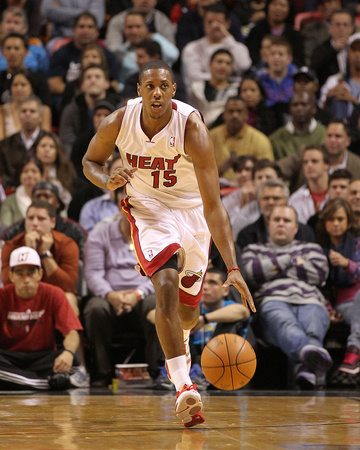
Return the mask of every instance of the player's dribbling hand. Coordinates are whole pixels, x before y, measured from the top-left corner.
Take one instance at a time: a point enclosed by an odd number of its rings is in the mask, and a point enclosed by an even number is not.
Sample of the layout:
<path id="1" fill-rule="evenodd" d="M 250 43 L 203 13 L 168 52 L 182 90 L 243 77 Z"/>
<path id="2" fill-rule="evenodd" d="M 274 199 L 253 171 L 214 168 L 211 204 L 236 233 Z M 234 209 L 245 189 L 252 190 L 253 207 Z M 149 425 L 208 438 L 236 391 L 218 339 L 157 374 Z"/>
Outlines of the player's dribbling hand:
<path id="1" fill-rule="evenodd" d="M 133 173 L 138 170 L 137 169 L 137 168 L 128 169 L 126 168 L 120 167 L 116 169 L 115 169 L 109 177 L 106 183 L 106 188 L 110 190 L 114 190 L 125 185 L 128 182 L 134 177 Z"/>
<path id="2" fill-rule="evenodd" d="M 232 285 L 238 290 L 241 295 L 242 301 L 244 306 L 250 308 L 255 314 L 256 310 L 255 305 L 251 294 L 249 289 L 242 276 L 239 270 L 233 270 L 229 272 L 226 282 L 223 285 L 223 287 L 228 287 Z"/>

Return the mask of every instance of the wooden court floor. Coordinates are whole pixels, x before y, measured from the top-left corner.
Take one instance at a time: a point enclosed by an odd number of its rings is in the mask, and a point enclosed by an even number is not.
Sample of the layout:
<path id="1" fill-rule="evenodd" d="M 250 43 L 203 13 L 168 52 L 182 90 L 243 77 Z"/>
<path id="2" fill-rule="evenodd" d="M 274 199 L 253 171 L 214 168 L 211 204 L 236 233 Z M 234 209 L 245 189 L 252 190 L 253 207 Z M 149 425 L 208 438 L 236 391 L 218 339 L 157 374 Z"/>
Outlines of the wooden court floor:
<path id="1" fill-rule="evenodd" d="M 0 448 L 16 450 L 33 449 L 67 449 L 71 450 L 90 449 L 154 450 L 257 449 L 265 450 L 280 449 L 318 449 L 360 449 L 360 393 L 356 391 L 321 391 L 311 395 L 293 391 L 238 391 L 230 395 L 213 390 L 202 395 L 206 422 L 197 428 L 186 430 L 174 415 L 174 394 L 142 389 L 126 389 L 114 394 L 110 391 L 73 390 L 57 395 L 46 393 L 0 393 Z"/>

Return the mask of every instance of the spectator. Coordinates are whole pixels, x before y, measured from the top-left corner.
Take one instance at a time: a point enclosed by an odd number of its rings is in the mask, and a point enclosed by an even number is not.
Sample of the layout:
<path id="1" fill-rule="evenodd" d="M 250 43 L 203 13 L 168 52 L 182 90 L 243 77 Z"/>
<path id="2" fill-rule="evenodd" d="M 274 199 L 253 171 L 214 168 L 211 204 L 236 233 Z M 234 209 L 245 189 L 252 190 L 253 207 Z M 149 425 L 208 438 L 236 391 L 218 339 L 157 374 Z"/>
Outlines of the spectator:
<path id="1" fill-rule="evenodd" d="M 353 180 L 350 184 L 348 197 L 347 199 L 349 202 L 353 211 L 355 220 L 357 225 L 360 227 L 360 179 L 355 179 L 357 180 Z"/>
<path id="2" fill-rule="evenodd" d="M 94 228 L 96 224 L 107 218 L 113 218 L 113 216 L 119 212 L 118 206 L 115 201 L 115 195 L 114 191 L 110 191 L 108 190 L 102 195 L 86 202 L 82 208 L 80 214 L 80 224 L 88 233 Z M 108 169 L 110 174 L 117 170 L 118 167 L 123 167 L 123 163 L 119 154 L 109 162 Z"/>
<path id="3" fill-rule="evenodd" d="M 329 123 L 327 129 L 325 143 L 326 148 L 329 154 L 330 166 L 330 173 L 339 168 L 344 168 L 348 169 L 355 179 L 358 176 L 360 168 L 360 157 L 346 150 L 350 143 L 349 129 L 346 123 L 340 120 L 334 120 Z"/>
<path id="4" fill-rule="evenodd" d="M 6 226 L 10 226 L 17 221 L 25 217 L 27 210 L 31 203 L 31 194 L 34 187 L 42 178 L 44 173 L 44 169 L 43 165 L 39 159 L 30 154 L 29 154 L 23 159 L 20 171 L 20 184 L 16 189 L 14 194 L 9 195 L 1 205 L 1 223 Z"/>
<path id="5" fill-rule="evenodd" d="M 347 169 L 351 174 L 353 178 L 357 178 L 360 170 L 360 157 L 349 151 L 348 147 L 350 143 L 349 130 L 347 125 L 344 121 L 338 120 L 331 120 L 326 128 L 325 137 L 325 148 L 328 153 L 330 166 L 329 171 L 330 175 L 334 170 L 341 168 Z M 290 191 L 292 192 L 300 187 L 304 182 L 304 177 L 302 169 L 302 162 L 301 157 L 302 153 L 301 151 L 280 160 L 277 163 L 286 180 L 290 180 Z"/>
<path id="6" fill-rule="evenodd" d="M 252 178 L 252 173 L 256 160 L 255 156 L 247 155 L 243 155 L 236 158 L 233 164 L 232 168 L 234 172 L 236 183 L 236 187 L 234 187 L 232 192 L 227 194 L 222 197 L 222 201 L 229 215 L 232 209 L 241 203 L 241 189 L 244 184 L 250 182 Z M 222 181 L 220 178 L 220 183 Z"/>
<path id="7" fill-rule="evenodd" d="M 97 130 L 102 120 L 117 109 L 112 102 L 110 102 L 105 98 L 95 102 L 93 110 L 92 126 L 81 130 L 77 135 L 76 139 L 72 147 L 71 154 L 71 160 L 75 169 L 77 173 L 78 179 L 85 180 L 82 168 L 82 159 L 87 149 L 89 143 L 94 134 Z"/>
<path id="8" fill-rule="evenodd" d="M 85 278 L 91 295 L 84 308 L 84 323 L 89 344 L 92 363 L 91 374 L 91 386 L 107 386 L 113 376 L 113 366 L 111 356 L 111 342 L 117 332 L 123 332 L 135 331 L 138 336 L 144 336 L 146 341 L 145 350 L 150 375 L 155 379 L 158 374 L 159 359 L 163 358 L 159 343 L 157 338 L 154 324 L 149 321 L 151 311 L 155 308 L 155 301 L 154 290 L 149 278 L 143 277 L 133 269 L 137 262 L 131 237 L 130 226 L 125 214 L 121 208 L 120 201 L 124 196 L 118 188 L 116 202 L 121 213 L 114 221 L 101 224 L 90 233 L 85 248 L 84 267 Z"/>
<path id="9" fill-rule="evenodd" d="M 15 32 L 25 36 L 28 35 L 29 28 L 26 14 L 24 9 L 11 6 L 2 11 L 1 22 L 1 40 L 10 33 Z M 28 51 L 24 59 L 24 63 L 25 67 L 35 72 L 41 72 L 45 77 L 48 70 L 49 62 L 47 53 L 40 40 L 30 37 Z M 0 71 L 6 70 L 7 66 L 7 61 L 0 51 Z"/>
<path id="10" fill-rule="evenodd" d="M 120 91 L 123 90 L 126 78 L 139 70 L 139 68 L 136 62 L 136 45 L 145 39 L 150 39 L 159 43 L 162 51 L 162 59 L 171 66 L 175 63 L 179 56 L 179 51 L 176 46 L 169 41 L 158 32 L 150 33 L 143 14 L 135 11 L 130 11 L 125 15 L 124 30 L 125 41 L 116 50 L 116 54 L 121 67 L 120 75 L 118 79 L 120 83 Z"/>
<path id="11" fill-rule="evenodd" d="M 211 5 L 216 4 L 216 0 L 199 0 L 195 3 L 194 8 L 184 8 L 180 19 L 177 24 L 176 40 L 176 44 L 180 51 L 190 42 L 204 37 L 204 30 L 203 19 L 206 8 Z M 228 15 L 229 25 L 229 31 L 234 38 L 238 41 L 242 41 L 241 30 L 241 24 L 237 16 L 230 11 Z"/>
<path id="12" fill-rule="evenodd" d="M 268 34 L 263 37 L 261 41 L 261 47 L 259 51 L 260 59 L 256 65 L 253 65 L 253 67 L 257 72 L 261 69 L 267 69 L 268 67 L 268 61 L 270 53 L 272 42 L 278 38 L 272 34 Z"/>
<path id="13" fill-rule="evenodd" d="M 14 73 L 10 81 L 9 89 L 11 97 L 11 101 L 7 102 L 0 106 L 0 140 L 8 137 L 20 131 L 21 129 L 21 124 L 19 114 L 19 106 L 20 102 L 34 95 L 34 76 L 26 70 L 21 69 Z M 42 105 L 42 117 L 41 128 L 45 131 L 50 131 L 52 124 L 52 115 L 50 107 L 47 105 Z"/>
<path id="14" fill-rule="evenodd" d="M 10 80 L 17 71 L 26 69 L 24 61 L 25 58 L 28 53 L 29 46 L 27 38 L 22 34 L 11 32 L 5 36 L 1 43 L 2 56 L 6 59 L 7 67 L 0 72 L 0 103 L 2 104 L 11 101 L 10 88 Z M 46 78 L 39 71 L 35 72 L 29 69 L 28 68 L 28 73 L 32 75 L 34 94 L 40 98 L 44 104 L 51 106 L 51 98 L 49 90 L 47 86 Z"/>
<path id="15" fill-rule="evenodd" d="M 230 78 L 233 71 L 233 56 L 227 49 L 217 49 L 211 56 L 209 65 L 210 71 L 210 80 L 200 80 L 192 82 L 189 88 L 189 103 L 195 108 L 202 112 L 204 121 L 208 128 L 211 128 L 223 112 L 226 102 L 229 98 L 237 95 L 239 84 L 238 82 L 231 82 Z"/>
<path id="16" fill-rule="evenodd" d="M 304 176 L 306 180 L 306 184 L 301 187 L 290 196 L 288 204 L 296 210 L 298 216 L 298 220 L 303 223 L 307 223 L 311 216 L 320 211 L 328 199 L 328 177 L 329 161 L 328 156 L 324 149 L 320 146 L 315 146 L 309 143 L 304 149 L 302 156 Z"/>
<path id="17" fill-rule="evenodd" d="M 0 318 L 1 322 L 0 333 L 0 352 L 1 358 L 0 369 L 0 383 L 1 389 L 19 389 L 24 387 L 36 389 L 65 389 L 71 386 L 69 372 L 74 363 L 74 357 L 80 342 L 78 332 L 82 330 L 81 324 L 71 308 L 62 290 L 57 287 L 41 282 L 43 271 L 40 258 L 34 249 L 27 247 L 20 247 L 11 252 L 9 265 L 10 269 L 9 276 L 12 283 L 0 289 Z M 59 330 L 64 337 L 61 350 L 56 350 L 55 329 Z"/>
<path id="18" fill-rule="evenodd" d="M 49 0 L 42 0 L 41 8 L 42 17 L 50 24 L 50 34 L 51 38 L 60 37 L 73 37 L 73 29 L 80 14 L 85 12 L 92 15 L 96 20 L 97 29 L 99 29 L 104 25 L 105 15 L 105 0 L 90 0 L 82 1 L 80 5 L 76 0 L 60 0 L 56 2 Z"/>
<path id="19" fill-rule="evenodd" d="M 229 292 L 229 288 L 224 288 L 223 285 L 226 280 L 226 273 L 216 268 L 210 267 L 206 273 L 203 286 L 203 291 L 199 306 L 200 308 L 200 314 L 198 322 L 191 331 L 190 338 L 190 345 L 192 361 L 192 366 L 190 375 L 195 383 L 197 383 L 198 389 L 206 389 L 209 384 L 202 373 L 200 366 L 201 354 L 206 344 L 214 337 L 220 334 L 227 333 L 233 333 L 249 339 L 247 335 L 250 313 L 247 308 L 231 299 L 227 299 Z"/>
<path id="20" fill-rule="evenodd" d="M 90 65 L 97 65 L 102 67 L 104 71 L 109 74 L 110 87 L 108 91 L 119 101 L 120 99 L 118 82 L 109 71 L 109 69 L 103 46 L 97 43 L 89 43 L 84 49 L 81 55 L 80 62 L 80 74 Z M 61 110 L 69 103 L 73 100 L 73 98 L 82 93 L 81 88 L 81 75 L 76 80 L 66 83 L 66 87 L 63 96 L 62 94 Z"/>
<path id="21" fill-rule="evenodd" d="M 330 267 L 329 282 L 333 297 L 331 298 L 333 307 L 330 311 L 330 317 L 333 322 L 344 322 L 350 326 L 350 333 L 347 339 L 347 347 L 344 359 L 338 370 L 343 373 L 355 376 L 360 372 L 360 243 L 359 230 L 356 224 L 351 207 L 345 199 L 337 198 L 328 201 L 320 213 L 318 226 L 319 240 L 328 258 Z M 356 377 L 353 377 L 353 384 L 356 385 Z"/>
<path id="22" fill-rule="evenodd" d="M 81 75 L 81 87 L 82 93 L 75 97 L 64 109 L 61 116 L 59 131 L 59 136 L 63 144 L 66 155 L 70 158 L 72 148 L 77 136 L 81 131 L 92 127 L 92 117 L 94 106 L 97 101 L 105 99 L 116 106 L 117 100 L 108 92 L 109 86 L 109 82 L 108 73 L 100 66 L 91 64 L 84 69 Z"/>
<path id="23" fill-rule="evenodd" d="M 289 108 L 291 119 L 286 125 L 278 129 L 270 135 L 270 139 L 274 153 L 275 160 L 279 160 L 289 155 L 297 154 L 303 145 L 308 144 L 320 145 L 324 143 L 326 127 L 315 120 L 314 116 L 316 112 L 315 98 L 311 92 L 305 89 L 300 91 L 296 91 L 291 98 Z"/>
<path id="24" fill-rule="evenodd" d="M 62 142 L 56 134 L 51 132 L 46 132 L 38 140 L 34 152 L 44 166 L 44 181 L 49 181 L 58 187 L 59 194 L 66 211 L 72 198 L 71 196 L 76 178 L 76 172 L 71 162 L 64 152 Z"/>
<path id="25" fill-rule="evenodd" d="M 349 37 L 354 31 L 354 24 L 352 15 L 349 11 L 342 9 L 338 9 L 332 13 L 330 20 L 330 25 L 329 29 L 330 38 L 328 39 L 313 50 L 310 65 L 312 69 L 316 72 L 321 87 L 325 83 L 329 76 L 339 73 L 346 74 L 346 64 L 347 66 L 346 48 Z"/>
<path id="26" fill-rule="evenodd" d="M 30 41 L 35 41 L 35 43 L 40 42 L 38 38 L 41 33 L 41 17 L 40 8 L 41 0 L 8 0 L 1 2 L 1 12 L 3 12 L 6 8 L 11 7 L 15 7 L 25 11 L 26 16 L 26 20 L 29 27 L 27 33 L 30 37 Z M 17 23 L 19 20 L 13 17 L 13 21 L 15 19 Z"/>
<path id="27" fill-rule="evenodd" d="M 324 284 L 329 272 L 326 256 L 318 244 L 301 242 L 294 240 L 298 227 L 296 212 L 291 206 L 275 206 L 272 211 L 269 222 L 270 243 L 264 244 L 252 244 L 245 248 L 242 255 L 246 276 L 253 288 L 253 292 L 258 312 L 258 329 L 261 336 L 268 344 L 278 347 L 288 356 L 289 362 L 295 365 L 295 381 L 302 389 L 314 389 L 318 382 L 322 380 L 332 363 L 330 355 L 323 347 L 323 340 L 329 326 L 329 315 L 325 305 L 325 300 L 319 289 Z"/>
<path id="28" fill-rule="evenodd" d="M 68 216 L 75 221 L 79 221 L 80 213 L 81 209 L 86 202 L 94 198 L 103 194 L 103 190 L 89 182 L 83 173 L 82 166 L 82 159 L 94 134 L 97 130 L 102 120 L 110 114 L 115 111 L 115 106 L 106 100 L 100 100 L 94 105 L 93 118 L 93 127 L 80 132 L 73 146 L 71 154 L 71 160 L 77 172 L 78 178 L 75 187 L 73 198 L 68 210 Z"/>
<path id="29" fill-rule="evenodd" d="M 326 41 L 330 39 L 330 35 L 329 31 L 331 24 L 332 13 L 340 8 L 341 8 L 341 0 L 322 0 L 318 2 L 317 10 L 321 13 L 322 20 L 310 21 L 303 26 L 300 31 L 304 44 L 305 61 L 306 65 L 310 65 L 312 56 L 315 49 Z"/>
<path id="30" fill-rule="evenodd" d="M 262 159 L 255 162 L 252 174 L 252 179 L 250 182 L 246 182 L 242 187 L 240 203 L 234 207 L 231 211 L 228 211 L 231 226 L 234 240 L 236 240 L 238 234 L 241 229 L 257 220 L 260 215 L 259 205 L 257 200 L 259 187 L 265 181 L 281 178 L 281 174 L 274 162 L 264 159 Z"/>
<path id="31" fill-rule="evenodd" d="M 251 73 L 244 76 L 241 81 L 239 89 L 239 95 L 246 103 L 248 110 L 248 116 L 247 123 L 268 136 L 269 135 L 278 128 L 274 114 L 266 106 L 266 101 L 267 95 L 260 79 L 257 75 Z"/>
<path id="32" fill-rule="evenodd" d="M 261 184 L 258 191 L 258 195 L 259 217 L 252 223 L 243 228 L 237 235 L 236 242 L 240 249 L 242 249 L 248 245 L 254 243 L 261 243 L 266 244 L 269 240 L 269 232 L 268 227 L 271 213 L 274 207 L 280 205 L 287 205 L 289 198 L 289 191 L 286 185 L 279 179 L 270 179 Z M 298 229 L 294 239 L 309 242 L 314 242 L 315 238 L 313 231 L 306 224 L 298 222 Z"/>
<path id="33" fill-rule="evenodd" d="M 165 39 L 175 45 L 175 35 L 176 27 L 165 14 L 155 8 L 157 0 L 150 0 L 146 2 L 139 0 L 131 0 L 133 5 L 133 9 L 126 9 L 111 18 L 108 24 L 106 34 L 106 41 L 109 49 L 115 52 L 119 49 L 124 42 L 124 35 L 125 21 L 127 14 L 131 11 L 135 11 L 141 13 L 144 17 L 149 33 L 157 33 L 162 35 Z"/>
<path id="34" fill-rule="evenodd" d="M 75 286 L 78 274 L 79 249 L 74 241 L 60 232 L 54 231 L 56 216 L 56 212 L 54 206 L 42 200 L 34 200 L 29 207 L 26 214 L 25 223 L 25 231 L 19 234 L 4 244 L 1 255 L 1 272 L 3 285 L 10 284 L 9 265 L 9 257 L 11 252 L 15 249 L 24 245 L 35 249 L 39 254 L 42 262 L 43 274 L 42 280 L 47 283 L 60 287 L 65 293 L 72 308 L 77 316 L 79 312 L 75 294 Z"/>
<path id="35" fill-rule="evenodd" d="M 124 106 L 128 99 L 137 97 L 137 86 L 139 79 L 139 72 L 146 63 L 152 60 L 158 60 L 162 59 L 162 52 L 160 44 L 154 40 L 148 39 L 144 39 L 135 45 L 136 61 L 139 71 L 136 72 L 128 76 L 125 81 L 124 88 L 122 92 L 122 103 Z M 177 87 L 174 99 L 181 100 L 179 101 L 187 102 L 187 97 L 184 83 L 179 73 L 175 72 L 174 74 Z"/>
<path id="36" fill-rule="evenodd" d="M 234 76 L 239 78 L 251 65 L 251 60 L 247 48 L 244 44 L 237 42 L 229 32 L 229 25 L 227 12 L 225 8 L 222 4 L 215 4 L 206 8 L 203 20 L 205 33 L 204 37 L 188 43 L 182 51 L 181 59 L 184 81 L 188 87 L 192 81 L 206 80 L 210 80 L 210 74 L 209 63 L 211 55 L 217 50 L 221 48 L 227 49 L 233 56 L 234 60 L 233 62 Z"/>
<path id="37" fill-rule="evenodd" d="M 52 183 L 44 181 L 39 181 L 34 187 L 32 193 L 32 201 L 39 200 L 45 201 L 53 205 L 56 211 L 55 224 L 54 230 L 64 234 L 75 241 L 79 248 L 80 259 L 82 260 L 83 256 L 83 250 L 87 234 L 83 228 L 76 222 L 70 219 L 62 217 L 61 215 L 64 205 L 61 200 L 58 188 Z M 9 227 L 6 228 L 1 238 L 5 241 L 13 239 L 17 235 L 25 231 L 25 219 L 21 219 Z"/>
<path id="38" fill-rule="evenodd" d="M 268 67 L 257 72 L 261 80 L 267 95 L 266 106 L 271 107 L 276 106 L 280 111 L 280 107 L 285 111 L 293 93 L 293 85 L 294 87 L 293 75 L 297 68 L 291 63 L 292 59 L 292 50 L 288 42 L 285 38 L 279 37 L 272 40 L 272 41 L 268 58 Z"/>
<path id="39" fill-rule="evenodd" d="M 352 179 L 352 175 L 348 170 L 344 169 L 338 169 L 334 171 L 329 175 L 329 184 L 328 191 L 329 199 L 340 198 L 347 199 L 349 194 L 350 186 Z"/>
<path id="40" fill-rule="evenodd" d="M 315 72 L 311 69 L 305 66 L 298 69 L 293 75 L 294 85 L 294 91 L 298 91 L 307 90 L 314 95 L 314 97 L 316 100 L 316 112 L 314 116 L 315 120 L 316 120 L 326 126 L 329 122 L 331 120 L 331 116 L 328 111 L 321 109 L 318 104 L 319 87 L 319 83 Z"/>
<path id="41" fill-rule="evenodd" d="M 231 181 L 235 181 L 235 176 L 232 167 L 235 158 L 241 155 L 251 155 L 259 159 L 266 158 L 273 161 L 273 155 L 270 141 L 265 135 L 251 126 L 246 124 L 248 113 L 246 103 L 239 97 L 230 97 L 226 102 L 223 115 L 225 123 L 209 131 L 214 144 L 216 161 L 219 171 L 219 175 Z"/>
<path id="42" fill-rule="evenodd" d="M 66 84 L 78 79 L 80 75 L 81 59 L 82 53 L 89 44 L 96 43 L 99 35 L 99 31 L 96 17 L 92 14 L 87 12 L 83 12 L 76 17 L 73 30 L 73 39 L 52 54 L 50 60 L 48 77 L 48 81 L 51 93 L 59 96 L 63 94 L 66 88 Z M 118 79 L 119 75 L 119 67 L 115 55 L 104 46 L 104 51 L 109 71 L 113 79 Z"/>
<path id="43" fill-rule="evenodd" d="M 265 18 L 265 10 L 266 0 L 258 0 L 249 2 L 245 0 L 241 0 L 233 4 L 232 12 L 238 16 L 243 27 L 245 26 L 251 28 L 252 25 L 261 20 Z"/>
<path id="44" fill-rule="evenodd" d="M 351 173 L 345 169 L 337 169 L 328 176 L 328 199 L 332 199 L 339 198 L 347 199 L 349 194 L 352 177 Z M 315 231 L 318 222 L 320 211 L 319 211 L 309 218 L 307 222 L 310 227 Z"/>
<path id="45" fill-rule="evenodd" d="M 0 142 L 0 173 L 3 185 L 5 189 L 17 187 L 20 183 L 19 174 L 20 176 L 20 168 L 26 155 L 32 153 L 37 141 L 45 132 L 41 129 L 42 115 L 42 105 L 40 100 L 35 97 L 31 97 L 21 101 L 19 107 L 19 116 L 21 123 L 21 130 L 5 139 Z"/>
<path id="46" fill-rule="evenodd" d="M 266 18 L 258 21 L 252 29 L 251 29 L 246 41 L 246 45 L 248 46 L 253 64 L 256 65 L 259 61 L 259 50 L 261 47 L 262 38 L 266 35 L 271 34 L 285 38 L 291 45 L 293 56 L 293 61 L 295 65 L 300 66 L 304 64 L 303 43 L 300 33 L 293 28 L 294 9 L 293 4 L 290 0 L 267 0 L 266 3 L 265 10 Z"/>
<path id="47" fill-rule="evenodd" d="M 347 69 L 346 73 L 339 73 L 329 77 L 321 89 L 320 102 L 320 106 L 328 111 L 333 119 L 350 119 L 355 106 L 359 103 L 360 93 L 359 81 L 360 79 L 360 33 L 356 33 L 349 38 L 347 45 Z"/>

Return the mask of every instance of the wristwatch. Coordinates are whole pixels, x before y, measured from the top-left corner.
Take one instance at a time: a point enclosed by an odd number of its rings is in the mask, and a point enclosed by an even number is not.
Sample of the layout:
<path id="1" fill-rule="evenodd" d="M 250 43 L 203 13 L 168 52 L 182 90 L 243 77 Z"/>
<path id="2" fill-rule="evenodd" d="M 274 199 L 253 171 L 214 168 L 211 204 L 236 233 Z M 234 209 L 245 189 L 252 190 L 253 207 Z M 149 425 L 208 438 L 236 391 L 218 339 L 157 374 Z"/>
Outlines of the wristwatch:
<path id="1" fill-rule="evenodd" d="M 39 255 L 40 257 L 40 259 L 48 258 L 48 257 L 52 258 L 53 256 L 53 254 L 48 250 L 44 253 Z"/>

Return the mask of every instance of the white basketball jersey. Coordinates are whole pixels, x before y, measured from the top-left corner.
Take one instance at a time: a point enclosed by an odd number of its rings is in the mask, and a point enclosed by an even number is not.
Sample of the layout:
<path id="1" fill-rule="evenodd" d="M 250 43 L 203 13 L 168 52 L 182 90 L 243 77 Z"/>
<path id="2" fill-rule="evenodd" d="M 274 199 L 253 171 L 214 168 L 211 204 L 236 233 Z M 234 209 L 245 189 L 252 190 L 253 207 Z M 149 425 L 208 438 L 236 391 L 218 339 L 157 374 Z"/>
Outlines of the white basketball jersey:
<path id="1" fill-rule="evenodd" d="M 195 111 L 200 116 L 199 112 L 189 105 L 179 101 L 173 100 L 172 116 L 168 124 L 150 140 L 141 127 L 140 119 L 142 108 L 142 97 L 128 101 L 123 118 L 121 128 L 116 143 L 126 168 L 139 168 L 134 174 L 134 178 L 126 185 L 126 191 L 129 196 L 141 199 L 152 198 L 158 199 L 170 208 L 187 208 L 201 205 L 202 201 L 191 157 L 185 154 L 184 145 L 186 123 L 190 114 Z"/>

